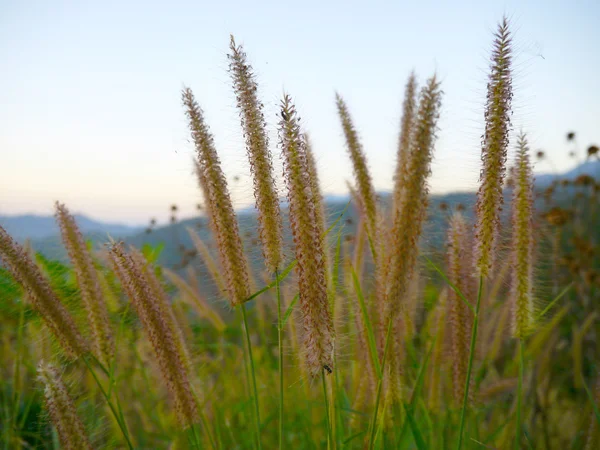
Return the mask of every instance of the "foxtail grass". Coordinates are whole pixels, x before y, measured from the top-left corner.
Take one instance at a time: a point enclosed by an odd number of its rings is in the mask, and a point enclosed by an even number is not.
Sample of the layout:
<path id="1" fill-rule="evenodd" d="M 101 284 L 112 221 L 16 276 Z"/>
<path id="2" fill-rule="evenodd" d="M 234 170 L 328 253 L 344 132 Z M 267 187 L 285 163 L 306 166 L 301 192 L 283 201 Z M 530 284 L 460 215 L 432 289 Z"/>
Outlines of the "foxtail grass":
<path id="1" fill-rule="evenodd" d="M 76 450 L 93 449 L 85 430 L 85 428 L 78 415 L 74 402 L 65 385 L 57 369 L 52 364 L 46 364 L 42 362 L 38 367 L 38 380 L 43 384 L 46 409 L 47 409 L 52 423 L 56 429 L 62 447 L 66 450 Z"/>
<path id="2" fill-rule="evenodd" d="M 482 141 L 480 185 L 477 195 L 476 212 L 474 269 L 479 278 L 479 284 L 472 330 L 464 398 L 461 411 L 457 446 L 458 450 L 462 447 L 463 436 L 476 343 L 480 307 L 484 281 L 489 275 L 493 265 L 497 245 L 501 206 L 503 201 L 502 190 L 505 178 L 507 153 L 509 138 L 512 97 L 512 73 L 511 66 L 512 60 L 511 35 L 506 16 L 498 26 L 493 44 L 485 110 L 485 130 Z"/>
<path id="3" fill-rule="evenodd" d="M 317 219 L 317 206 L 312 192 L 307 165 L 306 149 L 295 108 L 289 96 L 285 95 L 281 103 L 281 119 L 279 125 L 279 141 L 284 163 L 284 172 L 288 195 L 290 214 L 290 223 L 293 235 L 296 258 L 298 262 L 297 268 L 301 311 L 304 331 L 303 340 L 306 363 L 310 374 L 315 377 L 328 368 L 333 371 L 334 329 L 328 301 L 324 247 L 324 231 L 322 225 Z"/>
<path id="4" fill-rule="evenodd" d="M 201 188 L 206 197 L 205 201 L 221 258 L 221 264 L 225 274 L 228 297 L 232 306 L 237 306 L 246 301 L 249 295 L 247 262 L 240 237 L 238 224 L 229 193 L 226 180 L 222 170 L 220 160 L 215 149 L 214 140 L 204 119 L 203 113 L 196 101 L 190 88 L 183 88 L 182 99 L 188 120 L 192 138 L 196 148 L 198 160 L 197 171 Z"/>
<path id="5" fill-rule="evenodd" d="M 74 268 L 83 303 L 86 310 L 88 323 L 90 327 L 94 352 L 100 361 L 108 367 L 114 353 L 114 343 L 109 321 L 107 307 L 98 276 L 84 239 L 73 217 L 65 205 L 57 202 L 55 206 L 56 210 L 56 218 L 60 228 L 63 242 Z"/>
<path id="6" fill-rule="evenodd" d="M 26 292 L 28 299 L 57 340 L 68 357 L 77 358 L 88 352 L 90 348 L 88 342 L 79 331 L 71 314 L 61 302 L 56 294 L 52 289 L 49 282 L 43 275 L 26 250 L 12 239 L 4 228 L 0 227 L 0 256 L 6 265 L 10 273 Z"/>
<path id="7" fill-rule="evenodd" d="M 228 58 L 230 62 L 229 70 L 232 78 L 246 144 L 247 153 L 253 178 L 255 199 L 258 212 L 259 232 L 266 264 L 271 273 L 281 267 L 282 259 L 282 222 L 273 170 L 272 158 L 269 148 L 262 103 L 258 99 L 256 77 L 242 47 L 236 43 L 231 35 Z"/>
<path id="8" fill-rule="evenodd" d="M 384 319 L 386 324 L 395 323 L 401 315 L 405 307 L 405 300 L 414 271 L 418 250 L 418 241 L 421 235 L 428 199 L 428 188 L 427 179 L 430 173 L 430 168 L 436 136 L 436 130 L 441 100 L 440 84 L 434 74 L 427 82 L 420 92 L 419 105 L 410 146 L 407 164 L 407 177 L 402 180 L 404 193 L 394 211 L 392 230 L 392 242 L 390 248 L 389 287 L 386 293 Z M 391 386 L 398 384 L 398 372 L 388 370 L 386 374 L 386 385 Z M 389 368 L 399 367 L 390 361 Z M 398 356 L 391 352 L 390 359 Z"/>
<path id="9" fill-rule="evenodd" d="M 170 306 L 165 305 L 151 286 L 146 270 L 139 258 L 127 253 L 122 244 L 116 243 L 110 247 L 109 255 L 114 269 L 121 282 L 122 286 L 133 305 L 140 319 L 157 358 L 161 373 L 167 387 L 173 398 L 178 418 L 183 427 L 192 427 L 199 419 L 198 408 L 192 390 L 189 372 L 189 368 L 186 364 L 186 356 L 182 353 L 185 346 L 180 340 L 182 336 L 174 329 L 174 323 L 169 319 L 173 315 L 167 310 Z"/>
<path id="10" fill-rule="evenodd" d="M 363 213 L 367 223 L 367 228 L 369 236 L 374 240 L 376 229 L 376 220 L 377 216 L 376 199 L 376 195 L 371 176 L 368 169 L 365 153 L 352 120 L 347 106 L 340 94 L 336 93 L 336 103 L 344 134 L 347 148 L 349 153 L 353 168 L 354 176 L 363 207 Z"/>

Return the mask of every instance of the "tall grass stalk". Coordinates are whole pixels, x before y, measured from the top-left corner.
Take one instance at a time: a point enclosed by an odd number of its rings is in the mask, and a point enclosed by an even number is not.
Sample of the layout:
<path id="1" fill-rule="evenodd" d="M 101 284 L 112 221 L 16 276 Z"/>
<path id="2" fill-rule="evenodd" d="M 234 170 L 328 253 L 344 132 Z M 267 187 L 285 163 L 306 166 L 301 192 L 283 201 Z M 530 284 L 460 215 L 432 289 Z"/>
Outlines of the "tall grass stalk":
<path id="1" fill-rule="evenodd" d="M 477 332 L 478 328 L 479 312 L 483 287 L 483 276 L 479 276 L 479 284 L 476 304 L 473 322 L 469 355 L 469 359 L 466 378 L 465 382 L 463 403 L 461 411 L 459 429 L 457 448 L 459 450 L 461 449 L 462 445 L 465 420 L 469 396 L 469 391 L 471 376 L 476 345 Z"/>
<path id="2" fill-rule="evenodd" d="M 243 302 L 240 307 L 242 314 L 247 347 L 252 385 L 255 411 L 255 417 L 256 437 L 258 449 L 261 449 L 260 429 L 261 425 L 260 417 L 258 393 L 256 381 L 256 376 L 255 367 L 250 336 L 245 305 Z"/>
<path id="3" fill-rule="evenodd" d="M 130 438 L 128 429 L 124 420 L 122 420 L 122 415 L 118 413 L 109 396 L 107 392 L 102 385 L 96 373 L 90 364 L 86 356 L 85 355 L 82 359 L 94 379 L 107 403 L 126 441 L 127 445 L 130 450 L 133 450 L 134 448 Z"/>
<path id="4" fill-rule="evenodd" d="M 518 342 L 519 364 L 518 373 L 517 405 L 516 422 L 515 445 L 515 449 L 519 450 L 520 446 L 522 424 L 522 409 L 523 393 L 522 391 L 523 387 L 524 365 L 524 346 L 523 339 L 519 337 Z"/>
<path id="5" fill-rule="evenodd" d="M 330 418 L 330 404 L 329 400 L 328 395 L 327 385 L 325 377 L 325 368 L 321 372 L 321 376 L 322 384 L 324 399 L 325 411 L 327 430 L 327 448 L 329 449 L 333 447 L 334 445 L 332 426 Z"/>
<path id="6" fill-rule="evenodd" d="M 277 268 L 275 271 L 276 292 L 277 302 L 278 324 L 277 326 L 278 330 L 278 360 L 279 382 L 279 449 L 283 449 L 284 423 L 284 389 L 283 385 L 284 381 L 283 364 L 283 344 L 282 340 L 283 326 L 281 312 L 281 295 L 279 279 L 279 272 Z"/>
<path id="7" fill-rule="evenodd" d="M 367 448 L 370 450 L 374 448 L 377 426 L 377 420 L 383 382 L 383 376 L 385 369 L 385 364 L 387 357 L 390 341 L 391 331 L 393 328 L 391 319 L 389 320 L 385 339 L 385 344 L 381 364 L 381 369 L 377 376 L 379 376 L 376 393 L 375 404 L 369 432 L 369 442 Z"/>

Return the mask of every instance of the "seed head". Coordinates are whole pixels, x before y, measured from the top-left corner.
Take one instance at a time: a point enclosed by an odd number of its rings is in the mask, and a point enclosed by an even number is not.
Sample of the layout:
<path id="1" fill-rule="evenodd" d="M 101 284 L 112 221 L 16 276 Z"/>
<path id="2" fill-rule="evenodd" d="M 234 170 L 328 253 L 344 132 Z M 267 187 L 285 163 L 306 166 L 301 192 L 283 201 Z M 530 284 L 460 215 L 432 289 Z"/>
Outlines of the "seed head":
<path id="1" fill-rule="evenodd" d="M 83 303 L 87 313 L 87 317 L 91 332 L 94 351 L 98 358 L 108 367 L 114 351 L 114 344 L 106 304 L 98 276 L 84 239 L 76 223 L 74 218 L 64 204 L 56 203 L 56 219 L 60 228 L 63 242 L 73 265 L 80 290 Z"/>
<path id="2" fill-rule="evenodd" d="M 338 111 L 345 137 L 348 150 L 353 167 L 354 176 L 363 208 L 363 212 L 367 222 L 367 228 L 369 235 L 373 238 L 376 231 L 376 196 L 371 177 L 368 168 L 365 154 L 352 121 L 349 111 L 342 97 L 336 93 L 336 102 Z"/>
<path id="3" fill-rule="evenodd" d="M 414 72 L 410 74 L 406 86 L 403 107 L 403 112 L 401 121 L 397 155 L 397 164 L 394 183 L 394 206 L 397 207 L 401 201 L 402 191 L 405 184 L 405 179 L 407 176 L 407 166 L 410 147 L 410 143 L 417 107 L 417 85 Z"/>
<path id="4" fill-rule="evenodd" d="M 253 72 L 242 47 L 236 44 L 233 36 L 231 36 L 229 57 L 230 63 L 229 68 L 232 78 L 246 143 L 246 147 L 254 184 L 254 194 L 258 211 L 259 232 L 266 264 L 269 270 L 273 271 L 280 266 L 282 258 L 282 222 L 273 170 L 271 154 L 268 147 L 268 138 L 265 128 L 265 120 L 263 112 L 263 105 L 259 102 L 257 94 L 258 86 Z"/>
<path id="5" fill-rule="evenodd" d="M 513 302 L 513 333 L 515 337 L 521 339 L 527 336 L 532 329 L 534 320 L 533 281 L 533 254 L 534 246 L 532 217 L 533 213 L 533 200 L 532 189 L 533 183 L 531 165 L 529 158 L 529 149 L 525 133 L 521 133 L 518 138 L 516 164 L 516 182 L 513 197 L 512 216 L 513 238 L 512 248 L 513 256 L 511 297 Z"/>
<path id="6" fill-rule="evenodd" d="M 0 225 L 0 255 L 14 279 L 23 287 L 32 305 L 37 311 L 69 357 L 74 358 L 81 356 L 89 350 L 88 344 L 77 328 L 73 318 L 52 289 L 49 282 L 42 274 L 25 249 L 14 241 Z"/>
<path id="7" fill-rule="evenodd" d="M 475 265 L 477 273 L 484 277 L 488 276 L 491 270 L 496 249 L 501 206 L 503 201 L 502 190 L 504 182 L 510 122 L 512 95 L 511 64 L 511 39 L 506 17 L 499 26 L 493 46 L 491 62 L 491 71 L 487 89 L 487 99 L 485 111 L 485 131 L 482 144 L 482 168 L 480 176 L 480 185 L 477 198 L 476 249 Z"/>
<path id="8" fill-rule="evenodd" d="M 294 239 L 299 288 L 299 295 L 304 332 L 305 359 L 310 373 L 314 376 L 319 375 L 325 366 L 332 368 L 334 345 L 333 340 L 334 330 L 328 301 L 324 246 L 323 239 L 324 235 L 322 223 L 318 218 L 317 205 L 314 198 L 306 154 L 306 146 L 299 124 L 295 108 L 289 96 L 285 95 L 281 105 L 281 120 L 279 124 L 279 133 L 280 145 L 284 162 L 284 172 L 288 195 L 290 215 L 290 224 Z"/>
<path id="9" fill-rule="evenodd" d="M 249 298 L 247 261 L 244 255 L 237 219 L 232 204 L 227 185 L 214 144 L 214 140 L 204 120 L 202 111 L 196 102 L 190 88 L 184 88 L 182 95 L 183 103 L 185 107 L 193 140 L 197 151 L 198 159 L 196 168 L 201 188 L 204 194 L 215 238 L 218 246 L 225 275 L 230 303 L 234 306 L 241 304 Z"/>
<path id="10" fill-rule="evenodd" d="M 56 368 L 50 364 L 46 364 L 42 362 L 38 367 L 38 380 L 44 385 L 44 390 L 45 404 L 50 416 L 52 423 L 56 429 L 62 448 L 69 450 L 92 449 L 91 445 L 85 431 L 85 429 L 79 417 L 74 403 Z"/>
<path id="11" fill-rule="evenodd" d="M 160 287 L 153 286 L 148 276 L 148 270 L 140 259 L 139 255 L 133 256 L 124 250 L 122 243 L 115 243 L 109 249 L 109 256 L 114 270 L 120 281 L 125 292 L 131 301 L 136 311 L 156 355 L 159 367 L 168 389 L 174 399 L 176 410 L 180 423 L 185 427 L 195 423 L 198 418 L 198 408 L 192 391 L 189 375 L 186 355 L 182 351 L 185 347 L 181 339 L 181 334 L 174 329 L 173 315 L 169 305 L 161 298 L 165 293 L 157 294 Z"/>

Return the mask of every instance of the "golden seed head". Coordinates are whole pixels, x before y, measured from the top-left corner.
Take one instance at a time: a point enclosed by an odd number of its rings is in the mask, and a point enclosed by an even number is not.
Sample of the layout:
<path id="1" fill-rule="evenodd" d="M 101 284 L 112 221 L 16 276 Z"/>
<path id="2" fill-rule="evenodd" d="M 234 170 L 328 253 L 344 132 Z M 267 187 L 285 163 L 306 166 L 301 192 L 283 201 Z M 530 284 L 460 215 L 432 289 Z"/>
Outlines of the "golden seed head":
<path id="1" fill-rule="evenodd" d="M 404 188 L 405 194 L 401 198 L 399 205 L 395 208 L 392 229 L 393 242 L 390 251 L 390 288 L 387 296 L 386 313 L 387 320 L 393 320 L 401 307 L 401 301 L 405 297 L 418 252 L 418 241 L 422 231 L 422 225 L 425 217 L 428 200 L 428 190 L 427 179 L 430 173 L 430 167 L 436 135 L 436 130 L 441 100 L 441 93 L 437 79 L 434 75 L 428 81 L 421 91 L 418 112 L 415 120 L 407 164 L 407 175 Z"/>
<path id="2" fill-rule="evenodd" d="M 291 227 L 294 239 L 300 297 L 300 306 L 304 328 L 305 359 L 311 374 L 316 377 L 326 367 L 333 368 L 334 330 L 328 301 L 322 221 L 318 220 L 317 205 L 314 198 L 306 154 L 306 147 L 300 128 L 295 108 L 289 96 L 285 95 L 281 105 L 281 120 L 279 124 L 279 133 L 280 145 L 284 162 L 284 172 L 288 195 Z"/>
<path id="3" fill-rule="evenodd" d="M 62 447 L 66 450 L 92 449 L 91 445 L 85 431 L 85 428 L 79 417 L 74 403 L 56 368 L 50 364 L 44 364 L 43 362 L 38 365 L 38 380 L 44 385 L 44 390 L 45 404 L 49 414 L 52 423 L 56 429 Z"/>
<path id="4" fill-rule="evenodd" d="M 417 86 L 415 74 L 411 73 L 407 82 L 405 90 L 405 94 L 403 106 L 403 112 L 401 121 L 397 155 L 397 162 L 396 171 L 394 179 L 394 207 L 397 207 L 400 202 L 403 187 L 405 183 L 404 180 L 407 176 L 407 169 L 408 155 L 410 148 L 410 142 L 417 106 Z"/>
<path id="5" fill-rule="evenodd" d="M 367 231 L 373 239 L 376 231 L 376 194 L 368 168 L 365 154 L 347 107 L 342 97 L 336 93 L 336 103 L 344 134 L 348 150 L 353 167 L 354 176 L 363 207 L 363 212 L 367 221 Z"/>
<path id="6" fill-rule="evenodd" d="M 197 170 L 207 206 L 225 275 L 230 303 L 234 306 L 241 304 L 249 298 L 247 261 L 244 254 L 236 215 L 233 208 L 227 185 L 214 144 L 214 140 L 204 120 L 202 111 L 195 100 L 191 89 L 184 88 L 182 97 L 188 119 L 192 137 L 197 151 L 198 159 Z"/>
<path id="7" fill-rule="evenodd" d="M 159 367 L 168 389 L 174 399 L 176 410 L 180 423 L 185 427 L 197 422 L 199 416 L 196 402 L 192 390 L 189 376 L 187 355 L 183 353 L 184 345 L 181 341 L 181 334 L 174 328 L 176 323 L 170 306 L 161 287 L 154 285 L 149 276 L 149 271 L 139 253 L 130 254 L 125 251 L 122 243 L 115 243 L 109 249 L 109 255 L 113 268 L 136 311 L 157 358 Z"/>
<path id="8" fill-rule="evenodd" d="M 533 277 L 533 252 L 534 248 L 533 227 L 533 197 L 532 193 L 533 179 L 528 146 L 526 135 L 522 133 L 518 136 L 516 163 L 516 182 L 513 194 L 512 215 L 513 239 L 512 247 L 513 257 L 511 298 L 513 302 L 513 335 L 518 338 L 525 338 L 531 331 L 534 324 Z"/>
<path id="9" fill-rule="evenodd" d="M 56 219 L 61 231 L 62 240 L 75 270 L 76 275 L 92 336 L 94 352 L 100 361 L 108 367 L 114 351 L 114 346 L 106 304 L 98 276 L 84 239 L 76 223 L 74 218 L 64 204 L 56 203 Z"/>
<path id="10" fill-rule="evenodd" d="M 32 305 L 37 311 L 69 357 L 75 358 L 80 356 L 89 350 L 87 342 L 77 328 L 73 318 L 52 289 L 49 282 L 43 275 L 26 250 L 12 239 L 0 225 L 0 255 L 14 279 L 23 287 Z"/>
<path id="11" fill-rule="evenodd" d="M 475 266 L 478 274 L 484 277 L 488 276 L 491 270 L 496 249 L 500 213 L 503 200 L 502 189 L 504 182 L 509 134 L 512 97 L 511 54 L 511 39 L 506 17 L 499 26 L 493 46 L 491 62 L 491 70 L 487 90 L 487 99 L 485 111 L 485 131 L 482 144 L 482 164 L 476 209 L 477 213 L 476 232 L 476 253 Z"/>
<path id="12" fill-rule="evenodd" d="M 282 257 L 282 222 L 276 185 L 273 173 L 272 157 L 268 145 L 268 139 L 262 103 L 258 99 L 257 93 L 258 87 L 254 74 L 242 47 L 237 45 L 231 35 L 229 59 L 230 63 L 229 68 L 232 78 L 246 143 L 246 147 L 254 184 L 254 194 L 258 211 L 259 231 L 266 263 L 268 270 L 273 271 L 281 265 Z"/>

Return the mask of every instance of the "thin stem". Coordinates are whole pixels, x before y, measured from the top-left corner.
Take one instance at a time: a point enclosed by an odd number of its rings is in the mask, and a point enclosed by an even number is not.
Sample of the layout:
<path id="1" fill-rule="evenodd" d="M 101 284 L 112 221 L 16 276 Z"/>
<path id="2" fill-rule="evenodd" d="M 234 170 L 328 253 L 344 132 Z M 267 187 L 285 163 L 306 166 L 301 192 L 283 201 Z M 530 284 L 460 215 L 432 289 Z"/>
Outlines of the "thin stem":
<path id="1" fill-rule="evenodd" d="M 327 449 L 331 448 L 332 442 L 333 442 L 332 429 L 330 421 L 330 411 L 329 402 L 326 384 L 325 375 L 325 368 L 321 372 L 322 383 L 326 412 L 325 410 L 327 429 Z"/>
<path id="2" fill-rule="evenodd" d="M 371 425 L 369 443 L 368 448 L 369 450 L 374 448 L 375 440 L 376 428 L 377 430 L 376 424 L 378 415 L 379 403 L 380 405 L 381 392 L 385 370 L 385 364 L 387 356 L 389 345 L 392 326 L 392 320 L 389 320 L 388 323 L 388 329 L 387 329 L 385 342 L 384 351 L 381 364 L 381 371 L 379 374 L 379 378 L 377 388 L 374 412 L 373 417 L 371 421 Z"/>
<path id="3" fill-rule="evenodd" d="M 283 447 L 284 419 L 284 390 L 283 385 L 284 381 L 283 366 L 283 357 L 282 334 L 281 300 L 281 296 L 280 289 L 278 269 L 276 269 L 275 273 L 277 301 L 278 323 L 278 342 L 279 362 L 278 366 L 279 374 L 279 449 L 281 450 Z"/>
<path id="4" fill-rule="evenodd" d="M 522 424 L 522 407 L 523 395 L 522 390 L 523 386 L 524 364 L 524 349 L 523 340 L 519 339 L 518 345 L 519 349 L 519 373 L 518 380 L 517 403 L 517 413 L 516 418 L 517 422 L 516 425 L 515 448 L 518 450 L 520 447 L 520 443 Z"/>
<path id="5" fill-rule="evenodd" d="M 253 389 L 253 393 L 255 410 L 255 415 L 256 437 L 259 450 L 261 449 L 260 428 L 260 421 L 259 404 L 254 362 L 251 343 L 249 330 L 246 311 L 244 302 L 242 303 L 241 308 L 243 319 L 250 365 Z"/>
<path id="6" fill-rule="evenodd" d="M 475 351 L 478 323 L 480 305 L 483 287 L 483 276 L 480 276 L 477 298 L 473 323 L 472 330 L 467 375 L 465 383 L 463 403 L 460 418 L 459 435 L 457 447 L 457 450 L 460 450 L 462 446 L 463 435 L 466 412 L 468 402 L 470 382 Z"/>
<path id="7" fill-rule="evenodd" d="M 87 359 L 85 355 L 83 358 L 82 358 L 88 369 L 92 375 L 102 393 L 114 416 L 120 428 L 130 450 L 134 448 L 130 440 L 128 432 L 124 422 L 122 422 L 121 417 L 118 413 L 115 408 L 99 380 L 95 372 L 92 368 Z"/>

